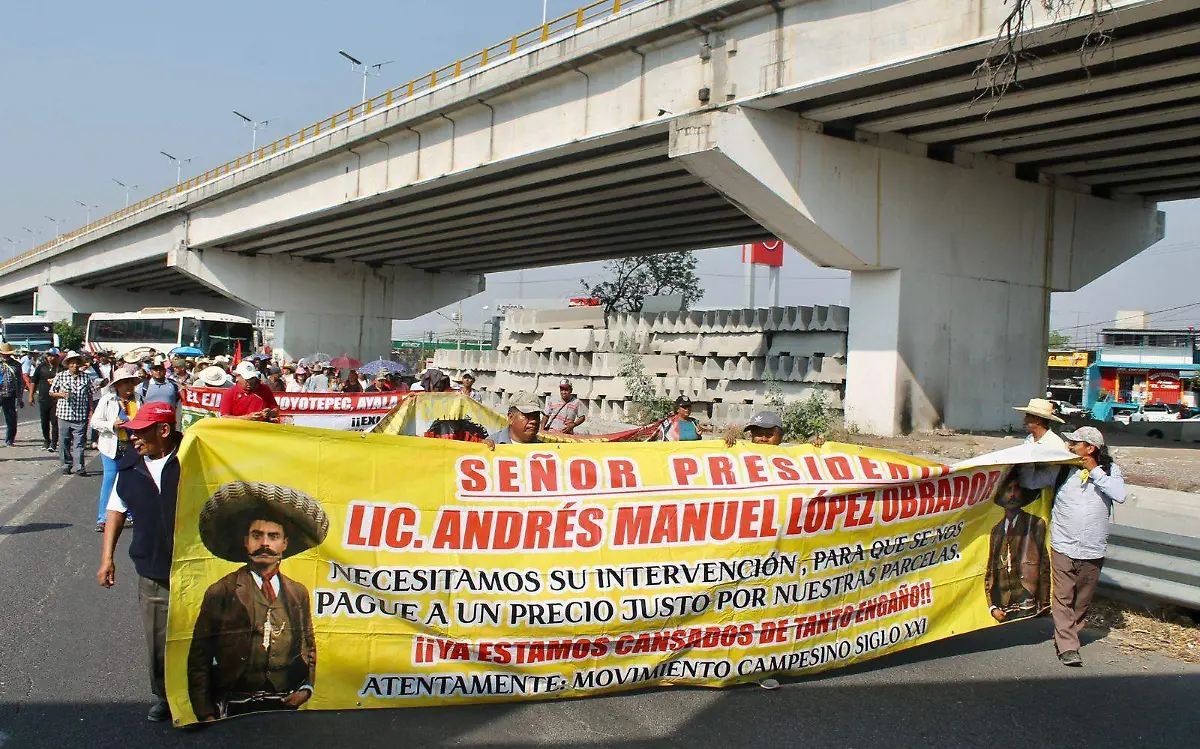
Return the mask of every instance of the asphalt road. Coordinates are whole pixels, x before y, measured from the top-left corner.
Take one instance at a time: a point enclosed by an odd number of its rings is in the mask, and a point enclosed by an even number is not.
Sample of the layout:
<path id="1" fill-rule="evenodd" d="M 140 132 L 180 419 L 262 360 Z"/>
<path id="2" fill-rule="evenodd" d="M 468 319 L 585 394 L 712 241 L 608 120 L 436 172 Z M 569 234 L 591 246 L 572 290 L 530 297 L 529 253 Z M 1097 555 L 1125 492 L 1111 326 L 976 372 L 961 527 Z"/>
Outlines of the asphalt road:
<path id="1" fill-rule="evenodd" d="M 28 477 L 19 491 L 0 498 L 0 747 L 287 747 L 399 744 L 403 746 L 722 747 L 1004 747 L 1195 747 L 1200 723 L 1200 668 L 1154 655 L 1128 655 L 1096 640 L 1103 632 L 1088 632 L 1084 670 L 1063 668 L 1054 658 L 1048 619 L 1018 623 L 928 645 L 820 677 L 793 681 L 772 692 L 753 686 L 726 690 L 664 689 L 582 700 L 523 704 L 253 716 L 198 730 L 181 730 L 143 720 L 149 702 L 143 641 L 130 562 L 118 563 L 118 587 L 104 591 L 95 583 L 99 538 L 92 528 L 99 478 L 65 478 L 57 474 L 54 459 L 38 459 L 31 447 L 0 454 L 0 477 L 36 464 L 43 478 Z"/>

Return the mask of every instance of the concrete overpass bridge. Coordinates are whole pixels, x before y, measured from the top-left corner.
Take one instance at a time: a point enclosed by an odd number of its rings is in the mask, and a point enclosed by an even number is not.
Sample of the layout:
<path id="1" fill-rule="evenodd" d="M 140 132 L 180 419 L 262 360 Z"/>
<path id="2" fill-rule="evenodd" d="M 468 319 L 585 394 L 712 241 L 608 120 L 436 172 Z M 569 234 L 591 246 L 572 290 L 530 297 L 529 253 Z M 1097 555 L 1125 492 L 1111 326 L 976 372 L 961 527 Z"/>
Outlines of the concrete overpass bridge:
<path id="1" fill-rule="evenodd" d="M 1200 194 L 1200 11 L 1191 0 L 1115 0 L 1046 17 L 1037 1 L 1018 45 L 1028 56 L 1016 84 L 998 100 L 978 95 L 976 67 L 995 53 L 996 29 L 1014 7 L 999 0 L 777 0 L 605 0 L 400 87 L 85 227 L 0 267 L 0 309 L 26 311 L 36 290 L 42 308 L 55 317 L 167 304 L 276 311 L 276 340 L 288 352 L 386 347 L 392 318 L 408 319 L 482 290 L 486 272 L 738 243 L 776 234 L 818 264 L 852 271 L 846 417 L 871 431 L 998 427 L 1011 422 L 1009 406 L 1043 389 L 1049 291 L 1077 289 L 1161 238 L 1165 226 L 1154 203 Z"/>

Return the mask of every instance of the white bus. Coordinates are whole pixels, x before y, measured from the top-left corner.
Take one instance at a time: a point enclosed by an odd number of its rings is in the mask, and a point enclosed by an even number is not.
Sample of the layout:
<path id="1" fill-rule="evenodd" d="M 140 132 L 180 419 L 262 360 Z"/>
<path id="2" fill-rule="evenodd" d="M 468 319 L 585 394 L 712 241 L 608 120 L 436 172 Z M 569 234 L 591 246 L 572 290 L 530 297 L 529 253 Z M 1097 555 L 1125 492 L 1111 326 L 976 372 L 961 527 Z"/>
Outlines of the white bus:
<path id="1" fill-rule="evenodd" d="M 10 344 L 18 350 L 25 349 L 32 351 L 40 352 L 59 345 L 59 336 L 53 332 L 53 321 L 41 316 L 11 316 L 3 319 L 0 329 L 0 336 L 3 342 Z"/>
<path id="2" fill-rule="evenodd" d="M 94 313 L 89 317 L 84 344 L 91 350 L 102 349 L 114 352 L 118 356 L 136 348 L 149 347 L 165 353 L 179 346 L 189 346 L 201 350 L 205 356 L 233 355 L 240 341 L 242 355 L 249 355 L 255 348 L 255 333 L 252 321 L 243 317 L 203 311 L 197 309 L 147 308 L 135 313 Z"/>

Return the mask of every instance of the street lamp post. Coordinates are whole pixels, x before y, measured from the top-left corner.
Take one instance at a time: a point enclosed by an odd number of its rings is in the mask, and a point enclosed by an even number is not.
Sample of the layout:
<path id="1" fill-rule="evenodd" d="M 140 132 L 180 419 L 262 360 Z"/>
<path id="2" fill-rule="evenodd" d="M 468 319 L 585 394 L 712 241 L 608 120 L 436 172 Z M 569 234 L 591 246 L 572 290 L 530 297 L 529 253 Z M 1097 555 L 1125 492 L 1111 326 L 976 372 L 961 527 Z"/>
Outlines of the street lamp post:
<path id="1" fill-rule="evenodd" d="M 456 367 L 460 372 L 462 369 L 462 346 L 463 326 L 462 305 L 461 300 L 458 304 L 458 310 L 455 315 L 457 328 L 457 344 Z"/>
<path id="2" fill-rule="evenodd" d="M 81 201 L 76 200 L 75 203 L 85 208 L 85 225 L 90 225 L 90 212 L 93 208 L 97 208 L 100 206 L 93 206 Z"/>
<path id="3" fill-rule="evenodd" d="M 27 227 L 22 227 L 24 231 L 28 232 L 31 236 L 31 244 L 30 248 L 31 250 L 36 247 L 37 233 L 36 231 Z"/>
<path id="4" fill-rule="evenodd" d="M 351 72 L 361 72 L 362 76 L 362 101 L 364 104 L 367 100 L 367 81 L 370 76 L 381 77 L 381 67 L 394 61 L 387 61 L 368 65 L 360 60 L 352 56 L 343 50 L 339 50 L 338 53 L 351 62 Z M 370 71 L 374 68 L 374 72 Z"/>
<path id="5" fill-rule="evenodd" d="M 256 149 L 257 130 L 261 129 L 265 129 L 271 120 L 270 119 L 257 121 L 233 109 L 233 113 L 243 121 L 245 125 L 249 125 L 252 130 L 252 145 L 251 152 L 253 153 Z"/>
<path id="6" fill-rule="evenodd" d="M 159 152 L 175 164 L 177 168 L 177 173 L 176 184 L 181 183 L 181 174 L 182 164 L 191 162 L 193 158 L 181 159 L 177 158 L 167 152 L 159 150 L 161 151 Z"/>
<path id="7" fill-rule="evenodd" d="M 16 241 L 8 237 L 3 238 L 12 246 L 10 249 L 10 257 L 15 258 L 16 254 L 17 254 Z"/>
<path id="8" fill-rule="evenodd" d="M 128 208 L 130 201 L 130 195 L 133 189 L 137 189 L 138 185 L 129 186 L 112 177 L 112 181 L 125 190 L 125 207 Z"/>
<path id="9" fill-rule="evenodd" d="M 55 218 L 47 216 L 43 216 L 48 220 L 54 223 L 55 227 L 56 235 L 56 240 L 61 237 L 60 226 L 60 221 Z"/>

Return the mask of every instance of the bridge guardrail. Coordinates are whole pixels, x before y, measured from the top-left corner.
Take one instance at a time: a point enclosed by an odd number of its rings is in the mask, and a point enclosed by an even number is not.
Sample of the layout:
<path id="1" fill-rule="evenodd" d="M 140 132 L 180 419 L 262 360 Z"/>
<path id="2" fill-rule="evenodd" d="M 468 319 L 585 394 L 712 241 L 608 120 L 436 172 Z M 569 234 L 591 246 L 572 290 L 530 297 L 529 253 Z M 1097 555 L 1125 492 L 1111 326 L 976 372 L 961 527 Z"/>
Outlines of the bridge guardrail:
<path id="1" fill-rule="evenodd" d="M 313 139 L 338 127 L 419 96 L 448 81 L 479 70 L 493 63 L 515 56 L 536 45 L 574 33 L 593 21 L 613 16 L 631 7 L 651 3 L 659 0 L 598 0 L 575 10 L 431 72 L 299 130 L 139 201 L 1 263 L 0 269 L 27 259 L 77 237 L 215 180 L 237 170 Z"/>
<path id="2" fill-rule="evenodd" d="M 1200 539 L 1114 524 L 1110 529 L 1107 554 L 1100 576 L 1102 586 L 1193 609 L 1200 609 Z"/>

